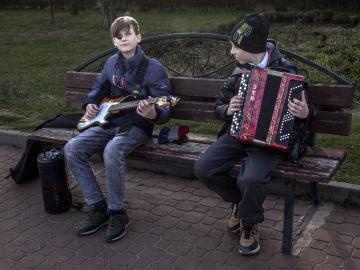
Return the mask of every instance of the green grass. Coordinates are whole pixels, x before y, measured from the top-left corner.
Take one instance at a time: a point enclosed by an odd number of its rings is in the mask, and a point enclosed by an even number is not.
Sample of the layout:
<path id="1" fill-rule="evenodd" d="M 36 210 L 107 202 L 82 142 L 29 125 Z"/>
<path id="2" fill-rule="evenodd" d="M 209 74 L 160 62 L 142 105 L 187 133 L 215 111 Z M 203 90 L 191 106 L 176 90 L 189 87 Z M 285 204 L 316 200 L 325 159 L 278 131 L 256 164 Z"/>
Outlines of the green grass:
<path id="1" fill-rule="evenodd" d="M 63 103 L 65 86 L 64 79 L 65 72 L 74 68 L 85 61 L 112 46 L 109 33 L 103 30 L 100 21 L 100 14 L 96 11 L 84 11 L 77 15 L 71 15 L 67 12 L 55 12 L 56 24 L 50 24 L 49 13 L 42 11 L 0 10 L 0 75 L 0 128 L 27 131 L 31 130 L 44 120 L 56 114 L 75 111 L 64 107 Z M 328 25 L 272 24 L 270 32 L 270 37 L 279 41 L 280 46 L 289 49 L 309 58 L 352 81 L 360 85 L 360 24 L 355 28 L 346 28 Z M 177 12 L 161 13 L 154 11 L 141 12 L 137 11 L 131 13 L 140 23 L 143 36 L 149 36 L 169 33 L 198 31 L 196 32 L 214 31 L 217 25 L 231 22 L 249 12 L 240 13 L 230 9 L 208 9 L 206 10 L 185 10 Z M 338 136 L 318 136 L 318 145 L 334 148 L 348 149 L 347 162 L 336 176 L 336 180 L 354 183 L 360 183 L 360 178 L 357 170 L 360 166 L 360 160 L 356 157 L 360 156 L 360 118 L 358 112 L 353 118 L 351 136 L 344 137 Z M 215 134 L 219 126 L 208 124 L 201 125 L 193 122 L 186 122 L 192 132 Z M 313 82 L 329 82 L 328 78 L 317 72 L 312 72 L 309 79 Z M 172 125 L 183 123 L 173 120 Z M 354 16 L 360 13 L 354 11 Z M 356 102 L 358 108 L 358 98 Z"/>
<path id="2" fill-rule="evenodd" d="M 63 106 L 64 88 L 64 77 L 65 71 L 74 69 L 76 66 L 112 46 L 109 33 L 102 29 L 99 12 L 91 11 L 81 12 L 78 16 L 71 15 L 67 12 L 55 12 L 56 24 L 50 24 L 49 14 L 42 11 L 17 11 L 0 10 L 0 49 L 1 53 L 0 70 L 0 101 L 2 105 L 0 113 L 0 127 L 5 128 L 25 130 L 29 131 L 40 122 L 57 113 L 70 111 Z M 155 12 L 136 12 L 130 15 L 137 17 L 141 25 L 141 30 L 144 36 L 169 33 L 193 31 L 197 29 L 202 29 L 209 25 L 210 17 L 215 21 L 222 22 L 230 20 L 234 16 L 228 11 L 210 13 L 201 12 L 195 17 L 195 12 L 162 14 Z M 6 121 L 6 115 L 15 114 L 20 118 L 16 121 Z M 24 121 L 26 125 L 19 124 Z"/>
<path id="3" fill-rule="evenodd" d="M 331 148 L 346 149 L 348 154 L 345 162 L 335 177 L 335 180 L 340 181 L 348 182 L 349 183 L 360 184 L 360 172 L 359 174 L 360 163 L 359 159 L 360 153 L 360 113 L 358 112 L 353 114 L 351 136 L 346 136 L 326 135 L 322 134 L 317 137 L 317 144 L 326 147 Z"/>

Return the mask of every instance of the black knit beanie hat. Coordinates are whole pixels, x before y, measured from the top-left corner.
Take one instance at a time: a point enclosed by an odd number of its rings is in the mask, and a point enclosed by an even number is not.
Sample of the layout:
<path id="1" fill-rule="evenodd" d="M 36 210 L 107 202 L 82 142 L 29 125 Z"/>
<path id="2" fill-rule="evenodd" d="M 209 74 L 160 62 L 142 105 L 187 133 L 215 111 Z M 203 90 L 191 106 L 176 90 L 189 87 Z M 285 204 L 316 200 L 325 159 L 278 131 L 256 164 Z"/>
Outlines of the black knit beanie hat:
<path id="1" fill-rule="evenodd" d="M 234 27 L 231 33 L 231 40 L 234 45 L 235 46 L 245 51 L 252 53 L 260 53 L 266 51 L 266 43 L 269 31 L 269 22 L 263 14 L 252 14 L 246 16 L 243 20 Z"/>

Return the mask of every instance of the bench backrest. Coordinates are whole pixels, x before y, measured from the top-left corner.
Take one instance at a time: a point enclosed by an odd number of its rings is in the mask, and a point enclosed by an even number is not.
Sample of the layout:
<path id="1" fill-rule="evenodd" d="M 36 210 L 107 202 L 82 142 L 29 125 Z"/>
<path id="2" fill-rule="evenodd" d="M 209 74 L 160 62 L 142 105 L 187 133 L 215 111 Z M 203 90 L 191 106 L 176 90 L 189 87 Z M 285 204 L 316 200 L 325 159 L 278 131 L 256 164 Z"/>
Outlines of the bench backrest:
<path id="1" fill-rule="evenodd" d="M 218 122 L 214 113 L 214 101 L 223 83 L 223 78 L 227 78 L 231 73 L 234 67 L 234 61 L 229 52 L 229 36 L 207 33 L 177 33 L 143 38 L 140 45 L 147 55 L 158 59 L 167 69 L 171 77 L 171 83 L 173 91 L 173 95 L 181 97 L 182 101 L 175 107 L 173 118 L 209 122 Z M 310 129 L 315 132 L 332 134 L 349 135 L 351 128 L 351 111 L 354 88 L 343 78 L 329 70 L 301 56 L 279 47 L 280 52 L 293 61 L 299 68 L 300 73 L 306 77 L 306 81 L 314 81 L 311 77 L 315 75 L 314 79 L 325 76 L 343 85 L 310 85 L 309 92 L 314 102 L 320 109 L 315 119 L 311 124 Z M 93 84 L 98 72 L 102 69 L 103 63 L 108 57 L 116 52 L 117 48 L 112 48 L 90 59 L 75 69 L 76 72 L 67 72 L 66 77 L 66 83 L 67 91 L 65 97 L 67 106 L 78 108 L 83 96 Z"/>
<path id="2" fill-rule="evenodd" d="M 319 111 L 316 117 L 310 126 L 311 130 L 318 133 L 322 133 L 342 135 L 349 135 L 351 130 L 351 111 L 353 100 L 353 86 L 349 85 L 322 85 L 318 84 L 309 86 L 309 92 L 315 104 L 319 106 Z M 172 77 L 170 79 L 174 96 L 179 96 L 182 100 L 174 109 L 173 118 L 206 122 L 219 122 L 214 113 L 214 102 L 224 80 L 220 79 L 210 79 L 179 77 Z M 80 107 L 82 98 L 93 84 L 98 74 L 96 73 L 70 71 L 66 73 L 66 84 L 65 105 L 76 109 Z"/>

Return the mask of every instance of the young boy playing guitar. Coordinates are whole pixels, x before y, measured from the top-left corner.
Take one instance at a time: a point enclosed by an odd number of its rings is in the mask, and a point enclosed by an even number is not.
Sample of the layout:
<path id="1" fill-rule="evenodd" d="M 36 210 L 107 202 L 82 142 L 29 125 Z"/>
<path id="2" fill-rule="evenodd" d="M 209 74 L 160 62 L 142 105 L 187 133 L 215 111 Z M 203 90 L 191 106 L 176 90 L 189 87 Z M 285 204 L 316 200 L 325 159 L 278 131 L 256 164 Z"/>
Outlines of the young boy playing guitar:
<path id="1" fill-rule="evenodd" d="M 93 208 L 88 217 L 77 233 L 82 236 L 91 235 L 107 224 L 104 240 L 109 242 L 118 240 L 125 236 L 129 220 L 124 204 L 125 174 L 126 167 L 125 160 L 126 156 L 136 148 L 145 143 L 152 132 L 154 123 L 166 123 L 170 116 L 170 107 L 159 107 L 149 103 L 147 97 L 170 96 L 169 80 L 165 69 L 161 63 L 154 59 L 147 58 L 139 45 L 141 38 L 138 21 L 131 17 L 127 16 L 117 18 L 112 24 L 110 30 L 113 43 L 118 49 L 118 53 L 113 55 L 107 60 L 101 73 L 93 86 L 83 100 L 83 107 L 86 111 L 83 118 L 90 120 L 96 116 L 99 111 L 99 103 L 106 97 L 132 96 L 137 100 L 141 100 L 135 110 L 129 110 L 113 115 L 107 126 L 99 126 L 91 127 L 69 141 L 65 146 L 64 151 L 68 167 L 78 183 L 86 201 Z M 89 159 L 93 154 L 103 151 L 103 155 L 108 195 L 107 202 L 89 164 Z"/>

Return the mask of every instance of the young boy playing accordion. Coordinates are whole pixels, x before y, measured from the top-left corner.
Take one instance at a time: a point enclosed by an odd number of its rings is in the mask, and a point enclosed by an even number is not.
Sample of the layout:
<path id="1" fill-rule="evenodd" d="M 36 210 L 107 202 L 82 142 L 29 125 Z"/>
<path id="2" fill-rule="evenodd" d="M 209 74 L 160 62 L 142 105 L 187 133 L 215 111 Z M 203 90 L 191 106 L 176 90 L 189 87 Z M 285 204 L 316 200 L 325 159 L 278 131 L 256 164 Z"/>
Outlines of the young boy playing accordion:
<path id="1" fill-rule="evenodd" d="M 195 173 L 206 186 L 220 195 L 226 201 L 232 203 L 232 210 L 228 225 L 229 230 L 234 231 L 240 230 L 239 254 L 257 254 L 260 249 L 258 224 L 264 221 L 264 210 L 263 205 L 266 194 L 265 184 L 270 180 L 270 173 L 284 158 L 284 153 L 270 149 L 242 143 L 230 134 L 230 128 L 234 113 L 240 110 L 244 99 L 238 94 L 241 76 L 244 71 L 256 67 L 262 69 L 267 68 L 283 72 L 296 74 L 297 70 L 295 66 L 283 58 L 276 46 L 275 42 L 267 40 L 269 29 L 269 23 L 263 14 L 253 14 L 247 16 L 233 28 L 231 35 L 231 53 L 236 60 L 237 66 L 230 77 L 226 80 L 218 96 L 216 103 L 216 116 L 225 122 L 224 126 L 217 141 L 212 144 L 200 158 L 195 166 Z M 303 90 L 300 99 L 288 100 L 288 112 L 295 117 L 294 132 L 301 132 L 302 124 L 313 117 L 313 106 L 308 104 Z M 229 172 L 242 157 L 246 157 L 244 165 L 236 178 L 230 177 Z"/>

